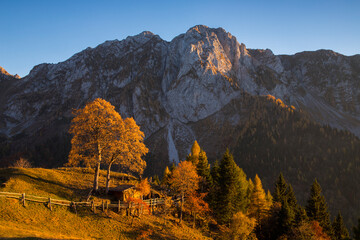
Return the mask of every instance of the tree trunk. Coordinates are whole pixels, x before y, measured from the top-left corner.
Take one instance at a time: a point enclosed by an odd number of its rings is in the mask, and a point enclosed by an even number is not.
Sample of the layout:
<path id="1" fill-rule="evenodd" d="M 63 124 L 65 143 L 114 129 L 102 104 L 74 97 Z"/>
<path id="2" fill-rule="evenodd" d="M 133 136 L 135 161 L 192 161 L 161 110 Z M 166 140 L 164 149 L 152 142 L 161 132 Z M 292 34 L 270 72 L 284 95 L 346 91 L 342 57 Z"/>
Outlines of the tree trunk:
<path id="1" fill-rule="evenodd" d="M 94 179 L 93 190 L 94 193 L 98 192 L 98 188 L 99 176 L 101 160 L 101 150 L 102 150 L 99 141 L 98 143 L 98 159 L 97 166 L 96 166 Z"/>
<path id="2" fill-rule="evenodd" d="M 110 162 L 107 169 L 107 173 L 106 186 L 106 195 L 108 194 L 109 190 L 110 183 L 110 179 L 111 167 L 113 162 Z"/>
<path id="3" fill-rule="evenodd" d="M 183 214 L 183 210 L 184 196 L 184 192 L 182 192 L 181 199 L 180 214 L 180 224 L 182 221 Z"/>

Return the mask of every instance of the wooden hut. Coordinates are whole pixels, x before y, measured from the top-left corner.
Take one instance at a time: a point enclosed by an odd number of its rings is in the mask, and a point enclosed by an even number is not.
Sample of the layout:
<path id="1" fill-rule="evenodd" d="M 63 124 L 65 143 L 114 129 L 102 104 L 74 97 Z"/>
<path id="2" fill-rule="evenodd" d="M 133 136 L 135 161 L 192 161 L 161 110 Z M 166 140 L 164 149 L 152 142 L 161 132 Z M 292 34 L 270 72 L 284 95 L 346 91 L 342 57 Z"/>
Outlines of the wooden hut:
<path id="1" fill-rule="evenodd" d="M 142 197 L 142 196 L 141 192 L 137 190 L 135 185 L 123 184 L 124 185 L 120 185 L 114 188 L 109 189 L 109 195 L 113 196 L 114 198 L 114 200 L 126 201 L 130 198 L 129 197 L 133 198 L 137 198 L 141 199 Z"/>

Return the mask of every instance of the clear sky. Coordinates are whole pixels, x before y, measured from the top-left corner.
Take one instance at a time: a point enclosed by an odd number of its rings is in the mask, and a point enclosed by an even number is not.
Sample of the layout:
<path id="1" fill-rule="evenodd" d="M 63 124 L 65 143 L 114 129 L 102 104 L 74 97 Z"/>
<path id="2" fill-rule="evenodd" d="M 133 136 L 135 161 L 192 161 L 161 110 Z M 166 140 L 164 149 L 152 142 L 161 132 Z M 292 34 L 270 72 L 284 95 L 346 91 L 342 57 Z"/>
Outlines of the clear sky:
<path id="1" fill-rule="evenodd" d="M 192 26 L 202 24 L 211 27 L 222 27 L 233 35 L 249 48 L 269 48 L 276 54 L 293 54 L 297 52 L 321 49 L 330 49 L 345 55 L 360 54 L 360 0 L 251 0 L 247 1 L 237 0 L 208 0 L 204 1 L 188 0 L 171 1 L 141 0 L 127 1 L 61 0 L 0 0 L 0 66 L 4 67 L 10 74 L 18 74 L 22 77 L 28 74 L 35 65 L 42 63 L 55 63 L 66 60 L 74 54 L 88 47 L 94 47 L 107 40 L 123 39 L 130 35 L 135 35 L 145 30 L 150 31 L 169 41 L 176 36 L 187 31 Z"/>

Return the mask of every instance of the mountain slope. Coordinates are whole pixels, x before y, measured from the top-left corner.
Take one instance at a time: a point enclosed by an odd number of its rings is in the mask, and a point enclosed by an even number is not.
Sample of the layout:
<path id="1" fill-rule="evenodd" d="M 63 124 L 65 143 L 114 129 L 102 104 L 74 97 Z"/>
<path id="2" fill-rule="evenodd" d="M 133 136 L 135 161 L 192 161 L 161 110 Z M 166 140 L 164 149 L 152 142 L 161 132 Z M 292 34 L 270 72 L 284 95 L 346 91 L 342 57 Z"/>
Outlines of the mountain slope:
<path id="1" fill-rule="evenodd" d="M 206 118 L 219 111 L 232 100 L 240 97 L 243 91 L 256 95 L 273 95 L 292 105 L 309 113 L 315 121 L 360 134 L 359 96 L 359 56 L 348 57 L 329 51 L 306 52 L 290 56 L 276 56 L 269 50 L 247 50 L 244 44 L 239 44 L 235 37 L 221 28 L 213 29 L 203 26 L 196 26 L 168 42 L 147 31 L 121 41 L 108 41 L 93 49 L 89 48 L 58 64 L 42 64 L 35 67 L 29 75 L 4 88 L 1 113 L 3 117 L 0 132 L 8 137 L 19 136 L 22 140 L 40 135 L 48 137 L 67 131 L 71 117 L 71 110 L 82 106 L 98 96 L 112 102 L 124 117 L 133 116 L 142 127 L 147 139 L 154 139 L 153 134 L 159 131 L 163 131 L 161 138 L 166 138 L 169 144 L 166 151 L 169 159 L 177 161 L 185 157 L 192 142 L 197 138 L 189 124 Z M 42 138 L 37 137 L 35 142 L 41 142 Z M 34 139 L 28 140 L 33 143 Z"/>
<path id="2" fill-rule="evenodd" d="M 314 122 L 349 131 L 351 138 L 344 138 L 345 151 L 355 154 L 351 141 L 360 135 L 360 55 L 348 57 L 328 50 L 300 53 L 290 56 L 276 56 L 270 50 L 248 49 L 222 28 L 215 29 L 200 25 L 192 28 L 168 42 L 150 32 L 144 32 L 120 41 L 108 41 L 94 48 L 88 48 L 65 61 L 57 64 L 41 64 L 33 68 L 29 75 L 21 79 L 1 80 L 0 129 L 1 138 L 0 156 L 2 166 L 12 161 L 7 155 L 25 154 L 34 161 L 34 165 L 49 167 L 60 166 L 66 161 L 70 137 L 67 133 L 72 116 L 72 109 L 82 107 L 89 101 L 100 97 L 112 103 L 123 117 L 134 117 L 146 136 L 146 144 L 149 148 L 147 174 L 160 173 L 169 162 L 184 159 L 195 139 L 204 148 L 211 161 L 218 157 L 228 146 L 240 155 L 244 153 L 239 146 L 258 141 L 270 148 L 279 149 L 283 147 L 295 149 L 301 130 L 291 136 L 291 145 L 273 145 L 268 137 L 261 136 L 269 133 L 268 127 L 244 132 L 251 123 L 247 120 L 259 109 L 254 99 L 263 99 L 263 95 L 271 94 L 288 105 L 292 105 L 305 116 L 310 125 L 315 124 L 314 131 L 310 131 L 309 139 L 320 138 L 316 141 L 327 141 L 326 135 L 332 135 L 333 129 L 325 127 L 326 132 L 316 135 L 322 127 Z M 333 177 L 337 173 L 325 168 L 306 168 L 310 173 L 299 182 L 300 193 L 304 193 L 308 183 L 318 174 Z M 261 177 L 267 179 L 266 184 L 270 186 L 274 174 L 278 174 L 278 169 L 261 166 L 264 170 Z M 340 166 L 358 166 L 356 159 L 345 159 L 345 155 L 338 155 L 345 163 Z M 284 158 L 271 158 L 268 163 L 273 166 L 281 165 Z M 270 126 L 277 116 L 270 112 L 264 121 Z M 245 153 L 253 156 L 258 150 L 249 145 Z M 277 129 L 271 129 L 270 134 L 285 130 L 277 124 Z M 331 164 L 332 158 L 324 159 L 324 165 Z M 306 151 L 317 151 L 316 143 Z M 323 148 L 318 155 L 329 156 Z M 280 134 L 275 138 L 277 142 L 284 136 Z M 356 208 L 354 214 L 360 215 L 360 209 Z M 249 165 L 244 170 L 252 173 Z M 285 124 L 298 124 L 294 121 Z M 316 160 L 308 158 L 310 162 Z"/>
<path id="3" fill-rule="evenodd" d="M 123 216 L 111 211 L 107 213 L 99 211 L 95 214 L 87 210 L 79 208 L 76 214 L 67 207 L 59 206 L 54 206 L 51 212 L 45 204 L 31 202 L 27 202 L 27 206 L 24 208 L 19 200 L 0 197 L 0 238 L 9 239 L 107 239 L 142 239 L 142 234 L 148 233 L 147 239 L 209 239 L 195 229 L 190 228 L 185 225 L 180 226 L 170 217 L 165 226 L 163 217 L 148 215 L 143 215 L 139 218 L 132 219 L 132 216 Z M 29 195 L 33 195 L 78 201 L 86 196 L 91 186 L 91 180 L 93 177 L 93 172 L 88 169 L 27 169 L 12 168 L 8 169 L 0 169 L 0 183 L 6 178 L 6 187 L 0 187 L 0 191 L 25 193 Z M 120 175 L 115 173 L 114 178 L 115 184 L 120 182 Z M 100 186 L 105 188 L 105 182 L 101 181 Z M 106 174 L 103 170 L 101 173 L 104 179 Z"/>

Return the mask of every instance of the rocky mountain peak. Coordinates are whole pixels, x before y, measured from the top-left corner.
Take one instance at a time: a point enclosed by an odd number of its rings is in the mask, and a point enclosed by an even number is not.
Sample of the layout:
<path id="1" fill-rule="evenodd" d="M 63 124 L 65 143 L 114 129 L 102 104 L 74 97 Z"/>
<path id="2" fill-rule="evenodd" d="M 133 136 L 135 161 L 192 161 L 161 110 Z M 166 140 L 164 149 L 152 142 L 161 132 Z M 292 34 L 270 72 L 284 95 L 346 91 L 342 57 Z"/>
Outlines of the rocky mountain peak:
<path id="1" fill-rule="evenodd" d="M 19 79 L 21 78 L 18 74 L 12 75 L 6 71 L 3 67 L 0 66 L 0 74 L 1 74 L 5 76 L 14 78 Z"/>
<path id="2" fill-rule="evenodd" d="M 225 106 L 241 96 L 243 91 L 253 95 L 272 95 L 283 100 L 286 104 L 307 110 L 316 120 L 340 128 L 347 129 L 360 136 L 359 118 L 360 100 L 358 84 L 360 76 L 359 57 L 348 57 L 324 50 L 302 53 L 291 56 L 277 56 L 270 50 L 247 49 L 245 45 L 238 42 L 235 37 L 222 28 L 212 28 L 202 25 L 197 25 L 168 42 L 153 33 L 146 31 L 122 40 L 107 41 L 94 48 L 89 48 L 58 64 L 42 64 L 33 68 L 29 75 L 19 80 L 15 89 L 11 89 L 12 95 L 4 96 L 3 110 L 0 114 L 4 117 L 0 132 L 10 137 L 25 131 L 29 135 L 33 134 L 43 125 L 59 122 L 58 117 L 53 117 L 53 112 L 71 118 L 71 109 L 81 107 L 87 102 L 97 97 L 102 97 L 114 104 L 123 117 L 131 116 L 142 126 L 147 138 L 152 139 L 158 131 L 166 131 L 166 138 L 169 145 L 169 159 L 180 159 L 186 154 L 188 146 L 196 139 L 196 133 L 191 128 L 191 124 L 201 121 L 222 111 Z M 229 113 L 229 123 L 236 124 L 241 117 L 236 113 Z"/>
<path id="3" fill-rule="evenodd" d="M 0 66 L 0 73 L 6 75 L 10 75 L 4 68 Z"/>

